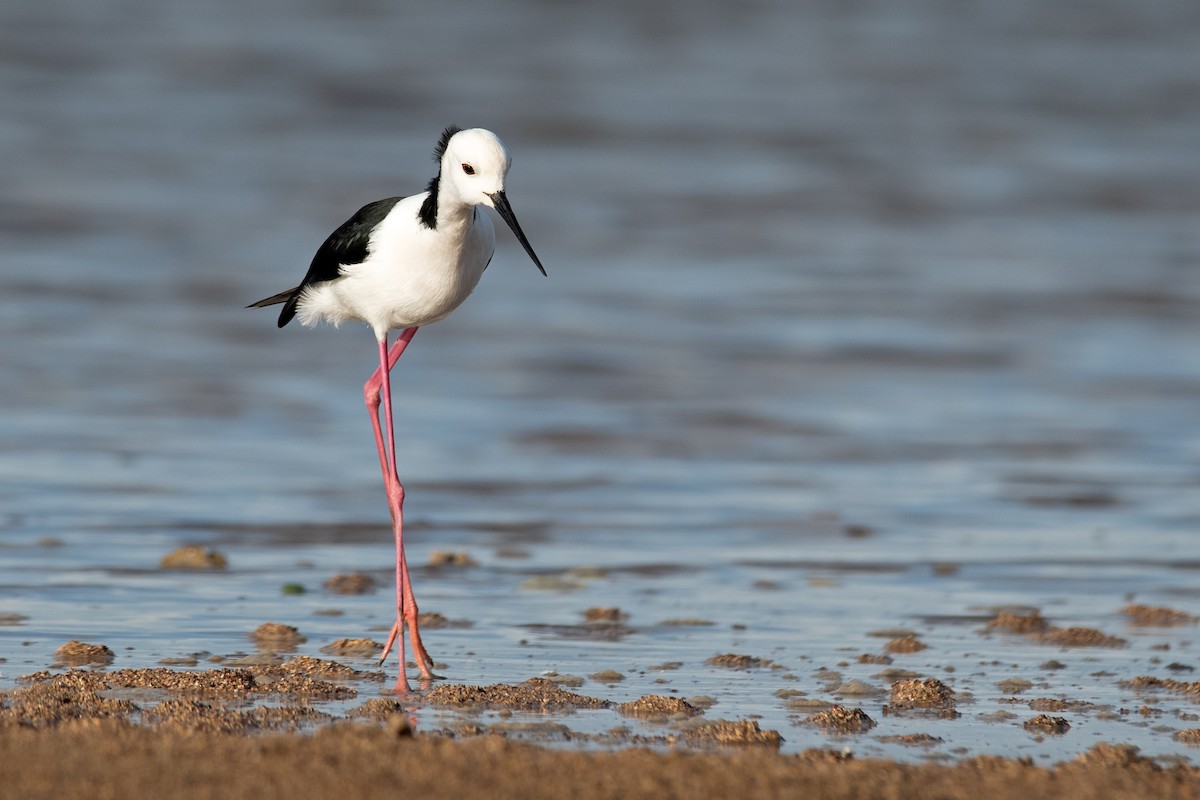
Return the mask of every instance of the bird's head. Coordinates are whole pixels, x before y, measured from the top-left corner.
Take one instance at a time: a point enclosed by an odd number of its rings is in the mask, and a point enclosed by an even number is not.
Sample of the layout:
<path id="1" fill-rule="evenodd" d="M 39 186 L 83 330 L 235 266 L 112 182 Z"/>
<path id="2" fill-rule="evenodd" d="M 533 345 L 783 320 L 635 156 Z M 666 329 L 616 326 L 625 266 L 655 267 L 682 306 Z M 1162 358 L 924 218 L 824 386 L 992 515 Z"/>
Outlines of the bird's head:
<path id="1" fill-rule="evenodd" d="M 460 130 L 447 128 L 436 152 L 440 167 L 441 192 L 451 192 L 461 201 L 470 205 L 485 205 L 494 208 L 509 226 L 542 274 L 546 272 L 520 227 L 505 194 L 505 180 L 512 161 L 502 141 L 493 132 L 479 128 Z"/>
<path id="2" fill-rule="evenodd" d="M 440 165 L 444 191 L 448 180 L 458 198 L 468 203 L 495 206 L 493 195 L 504 192 L 506 176 L 511 165 L 511 159 L 502 141 L 493 133 L 487 130 L 476 128 L 456 131 L 447 139 L 440 155 Z"/>

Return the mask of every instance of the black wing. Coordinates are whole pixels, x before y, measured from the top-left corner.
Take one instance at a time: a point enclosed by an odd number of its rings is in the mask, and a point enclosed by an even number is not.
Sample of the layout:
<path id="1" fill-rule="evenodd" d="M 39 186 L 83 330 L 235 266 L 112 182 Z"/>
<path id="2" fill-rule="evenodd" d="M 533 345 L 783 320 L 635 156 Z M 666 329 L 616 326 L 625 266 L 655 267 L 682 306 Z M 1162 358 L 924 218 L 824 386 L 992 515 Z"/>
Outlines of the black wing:
<path id="1" fill-rule="evenodd" d="M 361 263 L 368 257 L 371 233 L 402 198 L 393 197 L 371 203 L 363 207 L 328 237 L 317 251 L 303 280 L 298 286 L 251 304 L 248 308 L 269 306 L 282 302 L 284 306 L 279 316 L 278 325 L 281 329 L 295 316 L 297 304 L 304 288 L 313 284 L 335 280 L 341 276 L 340 266 Z"/>

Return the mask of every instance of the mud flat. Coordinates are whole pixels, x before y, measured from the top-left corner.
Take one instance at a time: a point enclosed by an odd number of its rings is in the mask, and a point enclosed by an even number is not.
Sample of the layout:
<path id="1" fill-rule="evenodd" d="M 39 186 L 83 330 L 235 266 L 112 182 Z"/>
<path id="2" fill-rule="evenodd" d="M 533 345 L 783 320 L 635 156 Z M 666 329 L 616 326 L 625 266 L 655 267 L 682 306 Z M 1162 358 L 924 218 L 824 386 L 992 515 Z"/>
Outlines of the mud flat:
<path id="1" fill-rule="evenodd" d="M 5 757 L 0 764 L 0 779 L 8 796 L 30 798 L 61 796 L 85 786 L 90 797 L 256 798 L 329 796 L 380 797 L 470 797 L 573 798 L 795 797 L 801 786 L 809 798 L 1057 798 L 1200 798 L 1200 774 L 1192 767 L 1163 768 L 1122 746 L 1098 745 L 1082 757 L 1047 769 L 1016 759 L 981 757 L 954 766 L 901 764 L 879 760 L 855 760 L 827 750 L 812 750 L 790 757 L 760 747 L 716 753 L 664 753 L 638 748 L 604 753 L 554 750 L 486 735 L 460 741 L 412 733 L 405 725 L 338 724 L 311 734 L 255 735 L 156 729 L 92 717 L 47 730 L 7 725 L 0 732 Z"/>
<path id="2" fill-rule="evenodd" d="M 794 797 L 799 786 L 809 798 L 1002 798 L 1200 797 L 1200 770 L 1188 764 L 1144 758 L 1133 745 L 1100 743 L 1078 757 L 1050 766 L 1035 766 L 1030 759 L 978 755 L 952 765 L 855 758 L 845 747 L 813 748 L 790 754 L 779 754 L 780 734 L 751 720 L 705 719 L 703 708 L 675 698 L 651 695 L 617 706 L 603 699 L 568 691 L 545 677 L 488 686 L 441 684 L 429 692 L 402 699 L 378 696 L 381 675 L 301 655 L 288 661 L 196 671 L 145 669 L 44 671 L 25 676 L 19 688 L 0 696 L 0 782 L 6 797 L 60 797 L 85 787 L 90 797 L 190 797 L 257 798 L 322 796 L 393 797 L 412 791 L 423 797 L 575 797 L 579 798 Z M 888 709 L 946 712 L 954 706 L 953 692 L 936 680 L 895 682 Z M 659 733 L 637 733 L 620 723 L 603 735 L 572 731 L 571 713 L 613 713 L 615 720 L 653 720 Z M 810 719 L 810 724 L 868 731 L 873 724 L 862 711 L 835 707 Z M 458 722 L 448 727 L 418 731 L 412 711 L 421 707 L 452 709 Z M 338 717 L 312 705 L 332 698 L 357 699 L 359 692 L 374 695 Z M 935 740 L 927 736 L 910 741 L 918 747 Z M 558 712 L 539 721 L 538 712 Z"/>

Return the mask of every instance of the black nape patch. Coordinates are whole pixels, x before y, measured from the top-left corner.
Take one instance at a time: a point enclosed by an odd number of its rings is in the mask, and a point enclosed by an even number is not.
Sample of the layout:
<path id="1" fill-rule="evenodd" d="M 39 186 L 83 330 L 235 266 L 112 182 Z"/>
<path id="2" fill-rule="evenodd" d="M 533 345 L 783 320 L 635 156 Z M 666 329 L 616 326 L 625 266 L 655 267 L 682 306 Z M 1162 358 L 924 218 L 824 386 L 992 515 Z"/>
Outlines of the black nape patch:
<path id="1" fill-rule="evenodd" d="M 435 163 L 439 164 L 439 172 L 430 182 L 427 189 L 428 193 L 419 210 L 418 217 L 422 225 L 431 230 L 436 230 L 437 224 L 438 200 L 438 192 L 441 175 L 440 165 L 451 138 L 464 129 L 455 125 L 449 125 L 442 133 L 434 152 L 433 159 Z"/>
<path id="2" fill-rule="evenodd" d="M 438 200 L 438 192 L 441 174 L 440 170 L 438 175 L 431 179 L 427 189 L 428 193 L 419 210 L 418 217 L 422 225 L 432 230 L 436 230 L 437 224 Z"/>

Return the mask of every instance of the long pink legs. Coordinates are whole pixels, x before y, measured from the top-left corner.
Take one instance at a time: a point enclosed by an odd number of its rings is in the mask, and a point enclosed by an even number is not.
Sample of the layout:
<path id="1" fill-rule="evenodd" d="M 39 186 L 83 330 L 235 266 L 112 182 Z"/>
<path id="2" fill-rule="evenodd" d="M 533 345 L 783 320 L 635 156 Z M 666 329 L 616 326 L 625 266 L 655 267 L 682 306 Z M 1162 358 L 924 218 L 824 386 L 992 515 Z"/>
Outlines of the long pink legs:
<path id="1" fill-rule="evenodd" d="M 398 478 L 395 457 L 395 446 L 390 384 L 390 371 L 417 331 L 417 327 L 404 329 L 389 351 L 386 336 L 379 340 L 380 366 L 364 384 L 364 399 L 371 419 L 392 518 L 396 550 L 396 618 L 384 648 L 380 663 L 386 660 L 395 643 L 399 659 L 399 676 L 393 691 L 406 693 L 408 689 L 403 628 L 407 623 L 415 660 L 423 678 L 432 679 L 432 662 L 420 639 L 417 607 L 411 587 L 403 543 L 403 512 L 404 490 Z M 381 397 L 387 428 L 386 445 L 381 427 L 379 412 Z"/>

